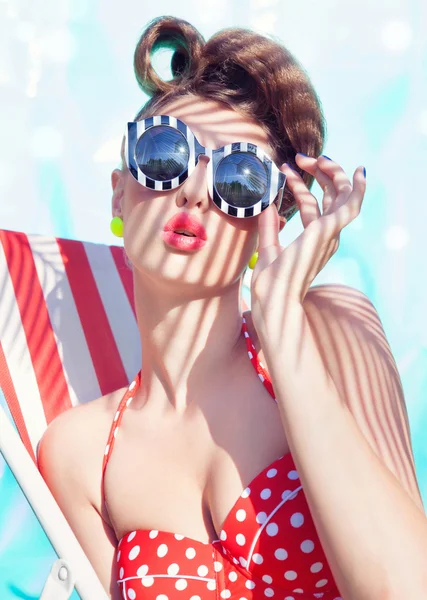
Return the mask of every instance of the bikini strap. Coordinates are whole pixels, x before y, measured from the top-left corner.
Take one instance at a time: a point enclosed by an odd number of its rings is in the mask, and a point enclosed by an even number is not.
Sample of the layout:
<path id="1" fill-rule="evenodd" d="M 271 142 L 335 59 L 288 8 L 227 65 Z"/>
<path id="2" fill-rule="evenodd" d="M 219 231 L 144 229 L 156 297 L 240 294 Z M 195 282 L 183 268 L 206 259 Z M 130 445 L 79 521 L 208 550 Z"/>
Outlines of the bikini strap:
<path id="1" fill-rule="evenodd" d="M 245 317 L 243 317 L 242 326 L 242 331 L 244 335 L 246 342 L 248 354 L 252 364 L 257 372 L 259 378 L 264 385 L 267 390 L 276 402 L 276 399 L 272 383 L 268 372 L 265 367 L 259 359 L 257 352 L 253 344 L 248 331 Z"/>
<path id="2" fill-rule="evenodd" d="M 136 392 L 140 385 L 141 377 L 141 372 L 139 372 L 129 386 L 122 399 L 116 412 L 110 431 L 104 454 L 102 472 L 102 478 L 104 475 L 106 466 L 113 450 L 114 444 L 120 425 L 125 409 L 129 406 Z"/>

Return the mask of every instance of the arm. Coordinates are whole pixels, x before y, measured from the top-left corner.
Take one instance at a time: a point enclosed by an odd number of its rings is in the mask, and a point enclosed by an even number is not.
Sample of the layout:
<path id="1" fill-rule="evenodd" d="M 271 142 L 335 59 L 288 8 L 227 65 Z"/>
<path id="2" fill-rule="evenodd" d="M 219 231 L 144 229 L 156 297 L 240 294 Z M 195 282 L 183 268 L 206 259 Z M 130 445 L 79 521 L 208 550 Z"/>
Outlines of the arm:
<path id="1" fill-rule="evenodd" d="M 356 290 L 341 285 L 328 295 L 321 289 L 307 295 L 304 306 L 293 301 L 286 303 L 284 336 L 280 337 L 280 329 L 269 326 L 261 331 L 260 339 L 277 398 L 281 418 L 316 527 L 331 568 L 344 600 L 397 600 L 403 598 L 418 600 L 425 598 L 427 587 L 427 521 L 418 491 L 409 440 L 409 431 L 399 377 L 383 330 L 370 317 L 375 310 L 365 296 Z M 335 352 L 337 359 L 335 363 L 330 358 Z M 325 329 L 320 337 L 320 322 Z"/>
<path id="2" fill-rule="evenodd" d="M 85 407 L 79 407 L 62 414 L 50 424 L 39 445 L 38 456 L 39 470 L 97 574 L 104 588 L 111 596 L 112 600 L 120 600 L 119 589 L 116 583 L 115 563 L 116 537 L 114 531 L 103 519 L 91 500 L 89 489 L 86 480 L 88 474 L 82 466 L 89 459 L 85 454 L 86 446 L 82 441 L 85 437 L 82 431 L 81 411 Z"/>

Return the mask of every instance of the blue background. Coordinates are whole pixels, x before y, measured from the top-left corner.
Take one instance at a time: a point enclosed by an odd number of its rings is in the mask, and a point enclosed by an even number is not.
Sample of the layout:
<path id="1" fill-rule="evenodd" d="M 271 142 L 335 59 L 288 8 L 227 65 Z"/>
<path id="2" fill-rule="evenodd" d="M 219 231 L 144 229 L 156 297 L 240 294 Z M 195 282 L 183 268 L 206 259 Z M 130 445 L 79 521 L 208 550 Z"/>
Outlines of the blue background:
<path id="1" fill-rule="evenodd" d="M 203 2 L 193 0 L 145 2 L 102 0 L 0 0 L 0 228 L 106 243 L 118 243 L 109 230 L 111 189 L 110 172 L 118 165 L 121 138 L 126 120 L 131 120 L 145 100 L 134 79 L 132 60 L 136 41 L 148 20 L 168 13 L 191 21 L 207 38 L 223 27 L 243 26 L 274 37 L 288 47 L 308 71 L 322 101 L 329 130 L 325 153 L 341 164 L 349 175 L 361 163 L 367 167 L 368 188 L 360 216 L 342 232 L 339 250 L 314 283 L 339 282 L 361 289 L 373 302 L 380 315 L 402 379 L 409 414 L 416 466 L 423 499 L 427 503 L 427 459 L 426 428 L 427 356 L 426 279 L 422 275 L 427 248 L 426 237 L 427 210 L 422 178 L 427 162 L 427 3 L 423 0 L 361 0 L 343 3 L 333 0 L 292 2 L 281 0 L 219 0 Z M 0 598 L 38 598 L 53 557 L 53 551 L 9 471 L 0 458 Z M 285 246 L 303 230 L 297 215 L 280 235 Z M 167 52 L 156 57 L 157 70 L 166 75 L 169 57 Z"/>

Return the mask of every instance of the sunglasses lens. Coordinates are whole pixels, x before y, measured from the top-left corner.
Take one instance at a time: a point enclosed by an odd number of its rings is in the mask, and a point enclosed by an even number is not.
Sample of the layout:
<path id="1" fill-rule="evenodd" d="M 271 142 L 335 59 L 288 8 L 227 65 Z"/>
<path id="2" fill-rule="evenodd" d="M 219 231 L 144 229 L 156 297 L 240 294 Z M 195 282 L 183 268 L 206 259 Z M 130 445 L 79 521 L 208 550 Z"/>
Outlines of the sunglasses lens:
<path id="1" fill-rule="evenodd" d="M 217 168 L 215 175 L 215 186 L 218 193 L 228 204 L 237 207 L 248 207 L 252 206 L 261 200 L 265 195 L 267 190 L 268 178 L 266 169 L 261 161 L 254 155 L 239 152 L 235 152 L 222 159 Z"/>
<path id="2" fill-rule="evenodd" d="M 139 169 L 148 177 L 156 181 L 169 181 L 179 176 L 187 169 L 189 157 L 189 148 L 185 137 L 177 130 L 165 125 L 158 125 L 150 128 L 144 132 L 137 142 L 135 151 L 136 159 Z"/>

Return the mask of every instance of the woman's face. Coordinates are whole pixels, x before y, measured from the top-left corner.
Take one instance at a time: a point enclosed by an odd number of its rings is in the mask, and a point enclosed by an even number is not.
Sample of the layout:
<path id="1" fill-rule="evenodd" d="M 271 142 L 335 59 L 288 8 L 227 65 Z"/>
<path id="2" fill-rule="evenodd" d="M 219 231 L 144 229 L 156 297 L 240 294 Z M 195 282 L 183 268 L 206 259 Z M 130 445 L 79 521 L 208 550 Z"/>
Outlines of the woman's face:
<path id="1" fill-rule="evenodd" d="M 189 178 L 178 188 L 165 191 L 156 191 L 145 188 L 135 180 L 125 166 L 124 170 L 117 169 L 112 173 L 113 197 L 113 216 L 122 216 L 124 223 L 124 248 L 135 269 L 149 277 L 152 282 L 181 287 L 183 292 L 197 292 L 201 297 L 231 285 L 240 278 L 253 252 L 257 249 L 259 216 L 240 220 L 227 215 L 218 209 L 209 196 L 206 169 L 209 159 L 202 155 L 195 169 Z M 268 155 L 273 156 L 266 133 L 259 125 L 220 103 L 186 95 L 171 102 L 161 110 L 162 114 L 173 116 L 185 122 L 203 146 L 215 149 L 235 141 L 248 141 L 262 147 Z M 190 215 L 199 221 L 206 231 L 207 238 L 204 246 L 195 251 L 180 250 L 167 244 L 163 238 L 164 225 L 174 216 L 182 212 Z"/>

